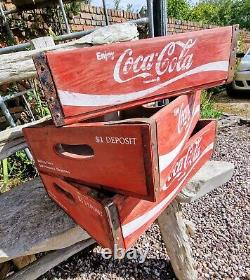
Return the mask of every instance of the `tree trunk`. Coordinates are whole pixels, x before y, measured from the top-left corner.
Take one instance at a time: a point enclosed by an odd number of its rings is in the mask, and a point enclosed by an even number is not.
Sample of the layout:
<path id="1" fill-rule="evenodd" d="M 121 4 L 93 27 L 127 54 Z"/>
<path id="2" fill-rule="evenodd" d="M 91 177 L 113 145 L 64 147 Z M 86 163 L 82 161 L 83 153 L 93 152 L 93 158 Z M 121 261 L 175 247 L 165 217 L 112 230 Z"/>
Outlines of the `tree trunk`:
<path id="1" fill-rule="evenodd" d="M 163 239 L 174 271 L 176 276 L 180 280 L 197 280 L 197 272 L 195 269 L 194 261 L 192 257 L 190 244 L 189 239 L 187 232 L 185 220 L 183 219 L 181 210 L 181 206 L 175 199 L 159 217 L 158 221 Z"/>

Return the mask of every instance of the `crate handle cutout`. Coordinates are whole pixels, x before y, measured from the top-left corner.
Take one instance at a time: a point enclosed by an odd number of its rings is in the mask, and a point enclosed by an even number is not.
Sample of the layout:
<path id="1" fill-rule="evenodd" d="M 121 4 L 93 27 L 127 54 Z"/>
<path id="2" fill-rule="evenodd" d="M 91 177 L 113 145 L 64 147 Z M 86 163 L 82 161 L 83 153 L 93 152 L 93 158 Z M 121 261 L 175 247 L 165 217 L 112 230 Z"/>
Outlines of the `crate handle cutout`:
<path id="1" fill-rule="evenodd" d="M 67 199 L 71 202 L 75 204 L 76 202 L 72 194 L 66 191 L 58 185 L 54 183 L 54 185 L 53 185 L 56 191 L 61 194 Z"/>
<path id="2" fill-rule="evenodd" d="M 77 159 L 85 159 L 94 157 L 94 151 L 92 147 L 86 144 L 76 144 L 78 145 L 70 144 L 56 144 L 55 148 L 57 153 L 65 157 Z"/>

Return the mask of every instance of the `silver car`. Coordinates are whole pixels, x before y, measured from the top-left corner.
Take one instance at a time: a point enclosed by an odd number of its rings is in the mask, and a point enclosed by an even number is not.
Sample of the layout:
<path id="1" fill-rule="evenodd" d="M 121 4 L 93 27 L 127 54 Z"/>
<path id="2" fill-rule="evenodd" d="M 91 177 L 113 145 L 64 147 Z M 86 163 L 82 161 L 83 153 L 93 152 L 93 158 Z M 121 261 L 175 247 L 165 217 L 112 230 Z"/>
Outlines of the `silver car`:
<path id="1" fill-rule="evenodd" d="M 229 95 L 235 95 L 237 92 L 242 91 L 240 92 L 250 93 L 250 48 L 245 55 L 243 57 L 240 62 L 236 72 L 235 75 L 234 79 L 232 83 L 228 88 L 228 91 Z"/>

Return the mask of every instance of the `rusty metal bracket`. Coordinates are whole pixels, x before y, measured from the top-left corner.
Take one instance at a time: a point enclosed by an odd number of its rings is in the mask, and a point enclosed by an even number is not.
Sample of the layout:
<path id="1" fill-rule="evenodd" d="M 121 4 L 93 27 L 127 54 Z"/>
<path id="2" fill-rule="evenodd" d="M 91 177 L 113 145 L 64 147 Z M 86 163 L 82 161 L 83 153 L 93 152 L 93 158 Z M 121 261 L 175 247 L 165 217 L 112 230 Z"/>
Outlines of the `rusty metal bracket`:
<path id="1" fill-rule="evenodd" d="M 33 59 L 37 72 L 43 91 L 49 108 L 52 116 L 52 118 L 56 126 L 60 126 L 64 125 L 64 116 L 61 105 L 58 99 L 56 88 L 47 61 L 46 54 L 44 53 L 39 53 L 33 57 Z"/>
<path id="2" fill-rule="evenodd" d="M 114 245 L 115 246 L 117 247 L 113 249 L 119 249 L 119 248 L 123 249 L 125 248 L 122 234 L 121 229 L 118 212 L 116 206 L 112 200 L 107 199 L 104 203 L 106 212 L 112 232 L 113 235 Z"/>

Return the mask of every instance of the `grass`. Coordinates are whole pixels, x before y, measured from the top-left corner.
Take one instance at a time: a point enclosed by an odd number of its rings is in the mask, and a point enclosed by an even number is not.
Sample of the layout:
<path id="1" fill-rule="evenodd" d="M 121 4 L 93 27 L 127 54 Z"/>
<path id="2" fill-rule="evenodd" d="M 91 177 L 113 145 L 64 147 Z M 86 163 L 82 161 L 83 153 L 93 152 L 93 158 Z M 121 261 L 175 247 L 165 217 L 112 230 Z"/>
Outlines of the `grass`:
<path id="1" fill-rule="evenodd" d="M 222 113 L 222 112 L 215 108 L 214 102 L 212 99 L 212 93 L 208 93 L 207 91 L 203 91 L 201 95 L 201 118 L 205 119 L 214 118 L 216 119 L 221 117 Z"/>

